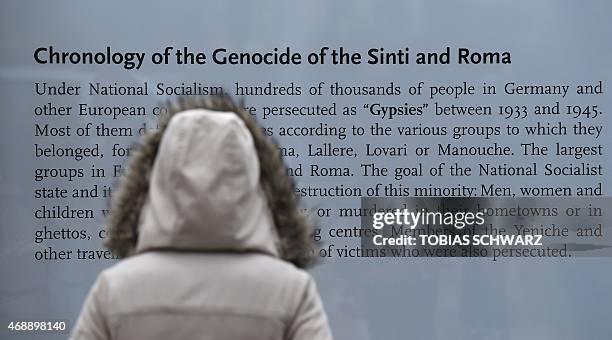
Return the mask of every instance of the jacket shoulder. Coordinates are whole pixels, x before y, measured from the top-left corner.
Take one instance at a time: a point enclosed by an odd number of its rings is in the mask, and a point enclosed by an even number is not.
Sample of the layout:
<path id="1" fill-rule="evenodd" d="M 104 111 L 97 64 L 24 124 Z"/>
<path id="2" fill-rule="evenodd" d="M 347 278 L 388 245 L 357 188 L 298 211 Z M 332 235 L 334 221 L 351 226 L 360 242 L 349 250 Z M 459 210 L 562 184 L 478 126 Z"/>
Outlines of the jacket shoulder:
<path id="1" fill-rule="evenodd" d="M 140 334 L 143 328 L 138 325 L 153 325 L 152 330 L 167 329 L 180 324 L 193 330 L 193 334 L 199 334 L 204 329 L 217 329 L 219 334 L 232 335 L 239 330 L 251 334 L 256 330 L 271 338 L 282 338 L 291 333 L 293 339 L 328 339 L 325 335 L 329 333 L 326 316 L 313 279 L 309 273 L 288 262 L 267 255 L 250 253 L 205 253 L 149 252 L 127 258 L 102 271 L 96 282 L 104 282 L 104 294 L 97 299 L 104 302 L 104 314 L 109 332 L 119 334 Z"/>
<path id="2" fill-rule="evenodd" d="M 103 270 L 99 275 L 107 277 L 111 281 L 135 279 L 141 279 L 146 276 L 166 273 L 179 272 L 183 270 L 195 272 L 188 275 L 198 277 L 198 269 L 209 270 L 208 274 L 214 274 L 218 277 L 222 275 L 236 275 L 253 278 L 258 277 L 269 280 L 276 280 L 298 282 L 306 282 L 312 278 L 306 270 L 299 268 L 292 263 L 269 255 L 256 253 L 198 253 L 176 252 L 145 252 L 122 260 Z"/>
<path id="3" fill-rule="evenodd" d="M 107 282 L 110 299 L 115 301 L 120 313 L 128 312 L 157 305 L 169 305 L 188 308 L 190 303 L 197 304 L 197 308 L 221 308 L 273 315 L 283 317 L 292 312 L 299 303 L 303 292 L 312 280 L 309 273 L 284 260 L 263 254 L 251 253 L 194 253 L 172 252 L 147 252 L 127 258 L 104 270 L 100 275 Z M 186 303 L 185 292 L 189 292 L 190 298 Z"/>

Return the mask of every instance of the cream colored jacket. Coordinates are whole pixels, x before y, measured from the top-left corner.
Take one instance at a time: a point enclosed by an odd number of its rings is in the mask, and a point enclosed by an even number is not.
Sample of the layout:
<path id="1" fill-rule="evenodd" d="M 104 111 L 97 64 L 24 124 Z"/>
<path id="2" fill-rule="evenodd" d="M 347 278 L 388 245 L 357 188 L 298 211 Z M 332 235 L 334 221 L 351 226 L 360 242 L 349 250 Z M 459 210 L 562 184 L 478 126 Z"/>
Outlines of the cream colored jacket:
<path id="1" fill-rule="evenodd" d="M 259 183 L 259 165 L 252 137 L 241 119 L 232 113 L 214 113 L 200 109 L 178 113 L 171 120 L 164 134 L 153 168 L 148 196 L 140 215 L 137 255 L 126 258 L 100 273 L 90 291 L 70 336 L 73 340 L 182 339 L 293 339 L 297 340 L 332 339 L 327 318 L 314 281 L 308 273 L 278 258 L 277 237 L 272 218 Z"/>

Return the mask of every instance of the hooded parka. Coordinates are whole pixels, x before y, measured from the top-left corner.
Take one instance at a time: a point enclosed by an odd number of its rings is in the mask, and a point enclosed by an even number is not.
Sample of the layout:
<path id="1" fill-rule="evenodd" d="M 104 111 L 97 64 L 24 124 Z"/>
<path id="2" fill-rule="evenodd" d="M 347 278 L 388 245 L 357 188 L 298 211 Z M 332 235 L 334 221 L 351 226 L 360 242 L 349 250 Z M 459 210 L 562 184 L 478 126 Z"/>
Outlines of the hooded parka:
<path id="1" fill-rule="evenodd" d="M 273 162 L 276 154 L 262 155 L 266 151 L 260 134 L 254 141 L 255 123 L 227 98 L 212 98 L 173 106 L 165 123 L 130 157 L 131 164 L 113 196 L 107 246 L 124 258 L 100 273 L 89 292 L 71 334 L 73 340 L 182 339 L 332 339 L 327 318 L 314 281 L 307 272 L 299 268 L 305 261 L 297 255 L 294 248 L 299 248 L 306 232 L 303 223 L 278 227 L 278 222 L 294 223 L 297 215 L 280 210 L 288 203 L 280 197 L 274 198 L 275 187 L 287 186 L 286 178 L 275 178 L 269 165 L 260 162 Z"/>

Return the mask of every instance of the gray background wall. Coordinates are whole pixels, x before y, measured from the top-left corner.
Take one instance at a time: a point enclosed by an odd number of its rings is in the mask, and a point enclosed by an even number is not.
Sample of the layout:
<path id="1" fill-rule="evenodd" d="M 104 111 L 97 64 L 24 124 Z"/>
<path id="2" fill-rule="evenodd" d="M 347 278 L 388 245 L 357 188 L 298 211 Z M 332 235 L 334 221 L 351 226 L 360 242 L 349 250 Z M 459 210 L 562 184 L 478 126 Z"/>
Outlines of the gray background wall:
<path id="1" fill-rule="evenodd" d="M 315 82 L 336 80 L 349 84 L 419 81 L 497 81 L 570 82 L 611 79 L 610 15 L 612 6 L 609 1 L 419 1 L 310 1 L 306 2 L 240 1 L 179 1 L 99 2 L 65 1 L 57 2 L 7 1 L 0 3 L 0 320 L 15 320 L 23 318 L 75 318 L 84 297 L 97 272 L 111 263 L 36 263 L 32 258 L 33 207 L 39 204 L 32 199 L 32 169 L 36 162 L 32 154 L 32 106 L 46 101 L 33 95 L 33 82 L 47 80 L 85 83 L 96 80 L 126 83 L 147 81 L 202 81 L 230 85 L 235 81 Z M 487 259 L 333 259 L 313 270 L 337 339 L 612 339 L 610 319 L 612 276 L 610 258 L 587 258 L 558 261 L 550 259 L 494 263 Z M 435 50 L 447 46 L 464 46 L 485 50 L 511 50 L 514 63 L 510 66 L 477 66 L 385 67 L 381 66 L 213 67 L 146 66 L 138 72 L 114 67 L 92 66 L 48 67 L 35 64 L 32 59 L 34 48 L 53 44 L 68 49 L 99 49 L 109 45 L 121 50 L 156 51 L 167 45 L 206 49 L 223 46 L 237 50 L 257 50 L 288 45 L 303 52 L 323 45 L 342 46 L 362 51 L 371 47 Z M 306 205 L 338 206 L 344 202 L 309 200 Z M 604 108 L 611 108 L 609 94 L 598 99 Z M 328 218 L 324 223 L 337 224 L 359 223 Z M 144 106 L 159 98 L 137 98 Z M 102 100 L 82 97 L 77 100 L 92 103 Z M 454 179 L 444 179 L 435 184 L 454 184 Z M 610 183 L 604 180 L 604 194 L 610 193 Z M 267 103 L 265 99 L 250 100 L 255 105 Z M 609 126 L 609 115 L 600 121 Z M 302 178 L 302 184 L 318 182 Z M 347 140 L 345 144 L 364 142 Z M 301 99 L 305 104 L 315 100 Z"/>

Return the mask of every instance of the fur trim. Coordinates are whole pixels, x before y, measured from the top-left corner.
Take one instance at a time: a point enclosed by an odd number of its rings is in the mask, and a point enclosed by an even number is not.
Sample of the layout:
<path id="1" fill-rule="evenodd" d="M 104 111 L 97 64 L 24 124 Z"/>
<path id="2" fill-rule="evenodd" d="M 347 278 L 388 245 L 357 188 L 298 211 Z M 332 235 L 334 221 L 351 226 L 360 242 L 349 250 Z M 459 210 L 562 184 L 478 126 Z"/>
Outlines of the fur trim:
<path id="1" fill-rule="evenodd" d="M 119 257 L 126 257 L 134 254 L 138 238 L 138 225 L 140 213 L 148 193 L 151 171 L 164 131 L 173 115 L 185 110 L 201 108 L 216 111 L 231 111 L 238 115 L 245 123 L 253 137 L 260 164 L 260 181 L 271 211 L 279 237 L 279 253 L 281 258 L 301 268 L 305 268 L 317 262 L 312 235 L 312 222 L 300 211 L 298 199 L 294 192 L 295 184 L 293 179 L 287 174 L 287 170 L 276 142 L 264 133 L 261 126 L 243 107 L 243 101 L 238 105 L 228 95 L 203 97 L 180 97 L 175 101 L 166 103 L 165 114 L 159 116 L 158 129 L 148 131 L 132 151 L 127 162 L 126 166 L 110 201 L 110 212 L 107 218 L 107 237 L 104 243 L 106 247 Z"/>

